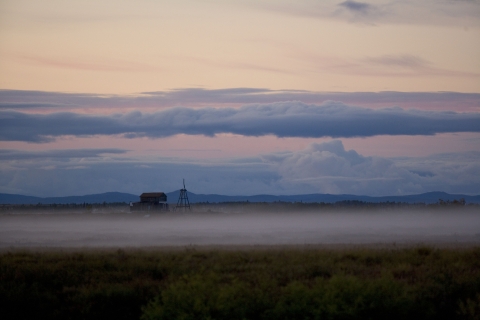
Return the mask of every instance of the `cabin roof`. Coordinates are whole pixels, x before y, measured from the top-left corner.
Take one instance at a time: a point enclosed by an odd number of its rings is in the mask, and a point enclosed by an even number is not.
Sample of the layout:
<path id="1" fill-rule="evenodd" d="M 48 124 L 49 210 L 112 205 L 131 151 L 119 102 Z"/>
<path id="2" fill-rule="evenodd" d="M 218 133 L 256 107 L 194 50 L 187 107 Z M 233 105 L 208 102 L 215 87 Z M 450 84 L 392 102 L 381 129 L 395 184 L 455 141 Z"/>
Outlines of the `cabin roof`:
<path id="1" fill-rule="evenodd" d="M 142 198 L 143 197 L 163 197 L 167 195 L 163 192 L 149 192 L 147 193 L 143 193 L 139 196 Z"/>

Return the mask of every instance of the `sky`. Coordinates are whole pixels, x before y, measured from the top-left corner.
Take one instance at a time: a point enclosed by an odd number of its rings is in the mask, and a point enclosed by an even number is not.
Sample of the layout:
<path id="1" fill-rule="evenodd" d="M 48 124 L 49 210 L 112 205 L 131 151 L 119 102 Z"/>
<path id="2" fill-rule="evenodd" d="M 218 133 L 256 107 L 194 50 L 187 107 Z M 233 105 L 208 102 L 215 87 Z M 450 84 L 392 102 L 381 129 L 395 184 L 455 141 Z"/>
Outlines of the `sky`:
<path id="1" fill-rule="evenodd" d="M 0 192 L 46 197 L 90 194 L 115 191 L 133 193 L 179 190 L 185 177 L 188 190 L 196 193 L 234 195 L 328 193 L 378 196 L 414 194 L 433 191 L 480 195 L 480 0 L 363 1 L 265 0 L 130 1 L 0 0 Z"/>

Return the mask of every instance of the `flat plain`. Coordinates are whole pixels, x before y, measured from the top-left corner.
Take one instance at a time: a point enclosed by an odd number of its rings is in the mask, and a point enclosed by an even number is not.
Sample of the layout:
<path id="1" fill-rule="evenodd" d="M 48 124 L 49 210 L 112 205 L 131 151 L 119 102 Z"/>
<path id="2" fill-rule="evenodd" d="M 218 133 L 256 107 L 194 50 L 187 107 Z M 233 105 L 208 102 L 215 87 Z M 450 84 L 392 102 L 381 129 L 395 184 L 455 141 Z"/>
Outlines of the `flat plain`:
<path id="1" fill-rule="evenodd" d="M 244 212 L 132 213 L 124 210 L 62 211 L 29 211 L 0 214 L 0 299 L 6 319 L 41 317 L 51 319 L 382 319 L 477 319 L 480 312 L 480 215 L 476 207 L 446 210 L 342 210 L 334 212 Z"/>
<path id="2" fill-rule="evenodd" d="M 405 209 L 367 211 L 363 210 L 300 212 L 290 211 L 278 213 L 272 212 L 191 212 L 183 213 L 173 212 L 161 213 L 157 212 L 131 213 L 122 209 L 92 212 L 88 211 L 28 211 L 24 213 L 8 213 L 0 214 L 0 248 L 52 248 L 56 247 L 71 248 L 91 247 L 104 248 L 185 246 L 192 245 L 254 245 L 375 244 L 394 244 L 467 245 L 480 244 L 480 214 L 477 207 L 445 210 L 421 210 L 409 211 Z"/>

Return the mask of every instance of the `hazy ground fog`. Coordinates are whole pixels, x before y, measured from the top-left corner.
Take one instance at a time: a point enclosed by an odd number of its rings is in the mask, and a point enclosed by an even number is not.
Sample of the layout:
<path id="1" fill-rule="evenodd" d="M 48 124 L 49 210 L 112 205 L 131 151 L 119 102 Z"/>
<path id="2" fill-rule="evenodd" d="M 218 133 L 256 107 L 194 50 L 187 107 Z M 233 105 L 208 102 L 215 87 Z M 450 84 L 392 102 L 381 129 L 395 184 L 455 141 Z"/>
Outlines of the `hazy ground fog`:
<path id="1" fill-rule="evenodd" d="M 42 211 L 42 213 L 0 214 L 0 248 L 64 247 L 133 247 L 156 246 L 217 245 L 327 244 L 389 244 L 393 243 L 404 244 L 414 243 L 437 244 L 480 244 L 480 213 L 475 211 L 455 210 L 436 212 L 395 210 L 388 212 L 340 212 L 328 213 L 324 212 L 308 213 L 240 213 L 236 214 L 218 213 L 134 213 L 54 213 Z"/>

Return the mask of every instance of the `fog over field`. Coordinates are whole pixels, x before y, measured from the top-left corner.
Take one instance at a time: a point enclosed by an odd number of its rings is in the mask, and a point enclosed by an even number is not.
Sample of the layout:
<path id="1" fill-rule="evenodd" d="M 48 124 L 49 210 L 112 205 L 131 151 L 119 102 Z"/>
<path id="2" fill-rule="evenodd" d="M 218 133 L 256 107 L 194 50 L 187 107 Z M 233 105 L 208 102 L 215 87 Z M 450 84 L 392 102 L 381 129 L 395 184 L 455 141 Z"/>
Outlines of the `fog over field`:
<path id="1" fill-rule="evenodd" d="M 461 210 L 419 211 L 410 212 L 405 210 L 362 212 L 269 213 L 200 213 L 196 212 L 178 213 L 136 213 L 118 212 L 90 213 L 50 213 L 4 214 L 0 215 L 0 247 L 4 249 L 13 248 L 52 248 L 56 247 L 69 248 L 94 247 L 149 247 L 203 245 L 250 245 L 353 244 L 430 244 L 434 245 L 459 244 L 480 244 L 480 212 L 461 208 Z"/>

